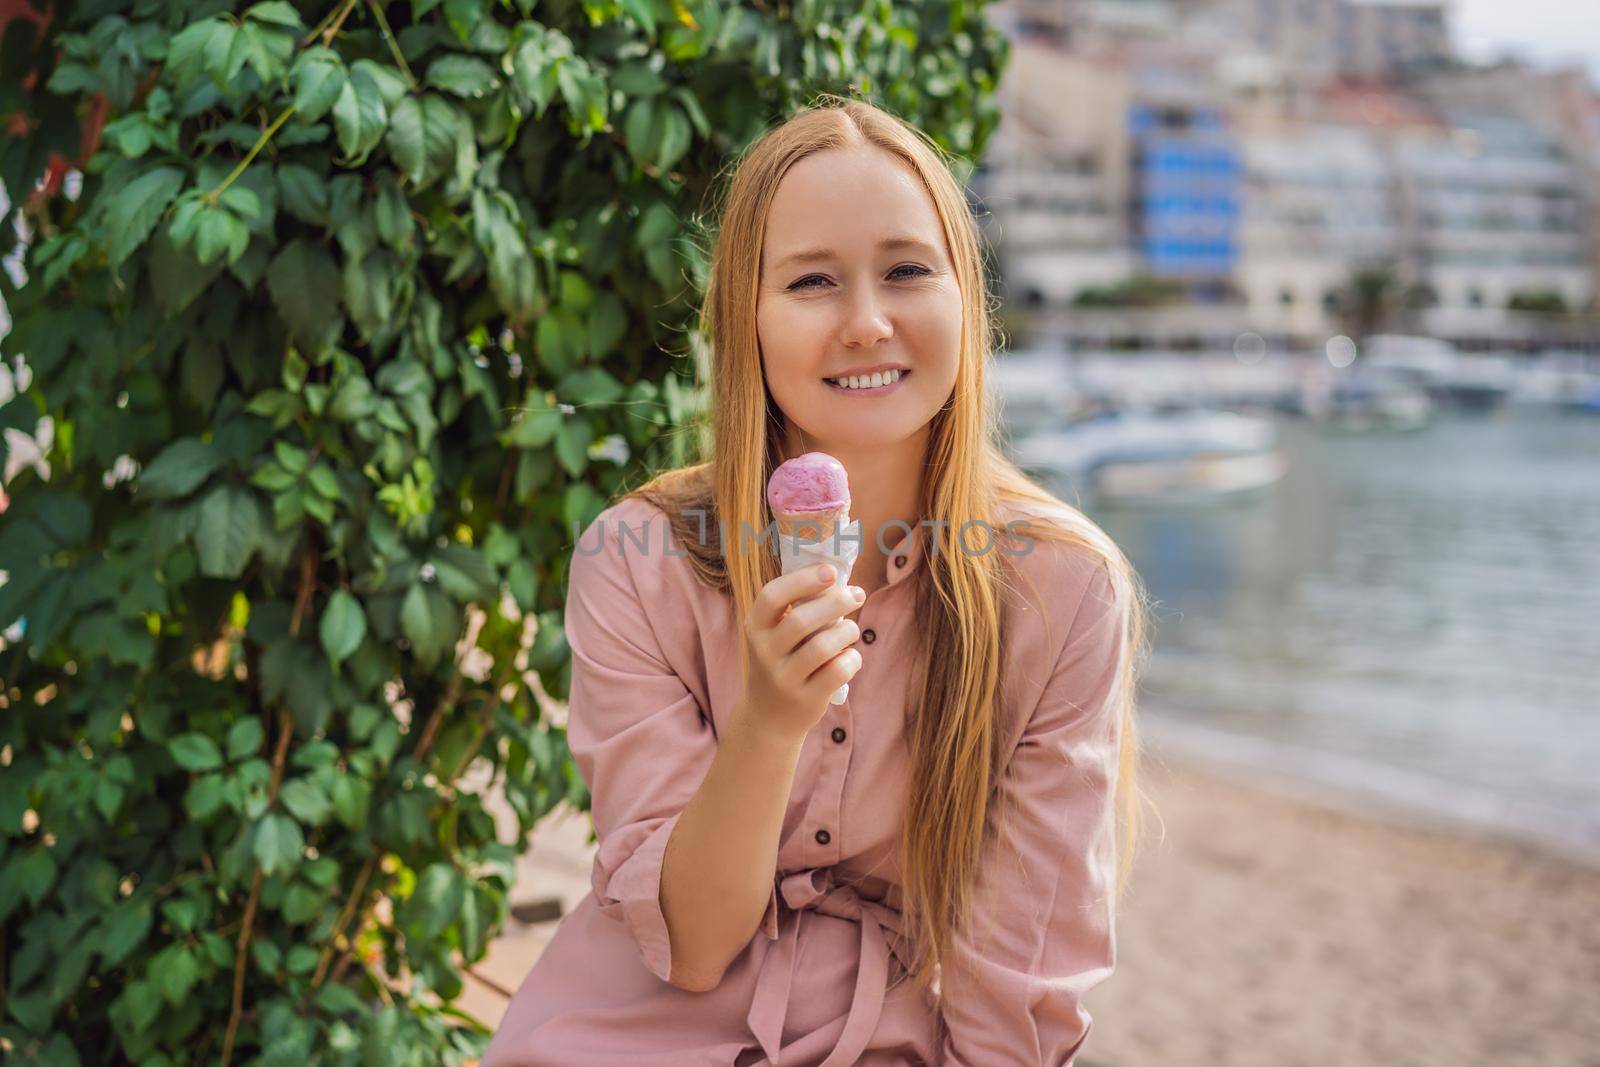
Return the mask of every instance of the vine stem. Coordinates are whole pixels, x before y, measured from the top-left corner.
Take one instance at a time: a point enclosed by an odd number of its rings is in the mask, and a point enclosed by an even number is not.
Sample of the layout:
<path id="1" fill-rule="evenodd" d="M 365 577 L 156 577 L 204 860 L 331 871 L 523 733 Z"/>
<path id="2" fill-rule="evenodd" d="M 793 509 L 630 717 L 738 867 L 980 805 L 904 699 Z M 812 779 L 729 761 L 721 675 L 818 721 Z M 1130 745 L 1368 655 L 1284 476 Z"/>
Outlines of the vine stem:
<path id="1" fill-rule="evenodd" d="M 231 1007 L 220 1062 L 222 1067 L 227 1067 L 230 1062 L 241 1014 L 245 966 L 252 934 L 253 918 L 258 905 L 264 874 L 258 865 L 254 874 L 242 921 L 236 948 Z M 293 732 L 293 719 L 286 710 L 280 713 L 281 729 L 273 761 L 268 804 L 269 808 L 275 801 L 282 779 L 288 751 Z"/>
<path id="2" fill-rule="evenodd" d="M 258 864 L 253 876 L 236 947 L 231 1006 L 220 1063 L 222 1067 L 229 1067 L 242 1009 L 244 973 L 253 930 L 253 918 L 259 902 L 264 875 Z M 315 586 L 318 552 L 315 542 L 308 539 L 302 546 L 300 579 L 297 600 L 290 626 L 291 637 L 297 635 Z M 294 727 L 293 717 L 287 709 L 280 709 L 280 731 L 273 759 L 267 806 L 269 810 L 275 802 L 281 785 Z"/>
<path id="3" fill-rule="evenodd" d="M 290 105 L 261 135 L 243 158 L 217 187 L 207 195 L 211 206 L 215 206 L 222 192 L 228 188 L 244 171 L 255 157 L 270 140 L 282 125 L 296 110 L 294 105 Z"/>
<path id="4" fill-rule="evenodd" d="M 356 909 L 363 894 L 368 880 L 378 864 L 379 855 L 375 853 L 367 860 L 359 874 L 351 894 L 337 919 L 328 942 L 324 947 L 309 989 L 314 992 L 321 985 L 341 934 Z"/>
<path id="5" fill-rule="evenodd" d="M 334 18 L 332 23 L 323 33 L 323 47 L 330 46 L 333 38 L 356 5 L 357 0 L 346 0 Z"/>
<path id="6" fill-rule="evenodd" d="M 344 928 L 354 915 L 364 894 L 367 883 L 379 863 L 380 853 L 374 853 L 366 861 L 321 953 L 309 989 L 314 992 L 321 985 Z M 463 687 L 463 677 L 458 660 L 455 670 L 446 686 L 446 691 L 425 725 L 411 756 L 420 763 L 435 742 L 443 720 L 458 701 Z M 345 964 L 355 951 L 353 944 L 341 960 L 341 965 L 330 977 L 337 983 Z"/>
<path id="7" fill-rule="evenodd" d="M 416 88 L 418 83 L 406 60 L 398 47 L 397 40 L 384 14 L 382 5 L 376 0 L 368 0 L 368 4 L 380 25 L 391 52 L 412 88 Z"/>

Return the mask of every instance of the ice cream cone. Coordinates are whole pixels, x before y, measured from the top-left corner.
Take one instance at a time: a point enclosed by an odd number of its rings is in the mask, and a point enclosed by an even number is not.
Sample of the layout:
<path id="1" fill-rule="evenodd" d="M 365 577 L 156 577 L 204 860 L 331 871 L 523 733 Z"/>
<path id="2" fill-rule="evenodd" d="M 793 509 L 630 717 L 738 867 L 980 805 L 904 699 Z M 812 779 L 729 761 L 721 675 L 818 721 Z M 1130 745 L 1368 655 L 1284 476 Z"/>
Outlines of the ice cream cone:
<path id="1" fill-rule="evenodd" d="M 774 513 L 779 537 L 821 542 L 832 540 L 837 530 L 849 522 L 849 509 L 845 508 L 831 511 L 781 511 Z"/>

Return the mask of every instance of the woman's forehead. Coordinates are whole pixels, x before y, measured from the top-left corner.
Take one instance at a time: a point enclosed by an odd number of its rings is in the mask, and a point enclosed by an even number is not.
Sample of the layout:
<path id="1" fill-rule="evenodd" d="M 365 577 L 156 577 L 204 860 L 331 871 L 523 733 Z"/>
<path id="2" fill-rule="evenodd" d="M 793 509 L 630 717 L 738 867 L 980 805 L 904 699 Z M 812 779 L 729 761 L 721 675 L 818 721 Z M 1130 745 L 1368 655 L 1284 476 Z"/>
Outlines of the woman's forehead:
<path id="1" fill-rule="evenodd" d="M 819 153 L 800 161 L 783 177 L 770 209 L 764 233 L 764 258 L 771 267 L 794 254 L 825 249 L 839 254 L 874 250 L 902 237 L 920 240 L 937 249 L 943 242 L 938 217 L 930 197 L 914 174 L 887 153 L 873 149 L 837 149 Z"/>

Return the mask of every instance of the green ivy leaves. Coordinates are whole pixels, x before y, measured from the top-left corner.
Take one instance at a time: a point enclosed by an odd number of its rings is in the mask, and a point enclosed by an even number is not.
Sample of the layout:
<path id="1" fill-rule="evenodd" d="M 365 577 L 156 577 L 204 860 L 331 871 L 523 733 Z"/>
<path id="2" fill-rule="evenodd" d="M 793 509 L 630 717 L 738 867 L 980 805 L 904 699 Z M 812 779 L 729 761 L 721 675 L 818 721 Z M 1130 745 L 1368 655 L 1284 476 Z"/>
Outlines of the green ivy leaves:
<path id="1" fill-rule="evenodd" d="M 588 805 L 561 729 L 543 720 L 540 696 L 565 697 L 572 669 L 560 609 L 571 537 L 642 471 L 677 463 L 706 402 L 682 356 L 707 268 L 696 212 L 727 160 L 815 89 L 866 88 L 959 153 L 974 149 L 992 123 L 993 45 L 962 2 L 933 16 L 915 5 L 760 7 L 653 0 L 555 6 L 505 1 L 248 0 L 183 12 L 170 5 L 60 5 L 23 110 L 39 122 L 0 151 L 0 181 L 32 189 L 51 150 L 69 153 L 96 93 L 111 102 L 101 146 L 81 168 L 81 198 L 48 198 L 25 259 L 27 287 L 0 278 L 14 321 L 5 357 L 24 356 L 34 377 L 0 419 L 22 430 L 53 417 L 52 481 L 14 493 L 0 533 L 0 628 L 25 622 L 14 700 L 0 732 L 13 757 L 0 779 L 0 915 L 17 944 L 7 955 L 7 1033 L 46 1062 L 89 1058 L 76 1035 L 95 1034 L 93 1054 L 146 1063 L 220 1059 L 236 965 L 248 983 L 231 1064 L 462 1062 L 481 1041 L 448 1003 L 504 916 L 514 852 L 463 770 L 489 762 L 524 835 L 557 804 Z M 385 966 L 338 965 L 355 938 Z M 397 962 L 411 973 L 410 989 L 377 987 Z"/>
<path id="2" fill-rule="evenodd" d="M 387 143 L 392 156 L 418 192 L 452 172 L 457 176 L 457 184 L 462 187 L 470 184 L 472 172 L 476 165 L 476 145 L 472 129 L 464 113 L 440 96 L 429 93 L 420 98 L 407 95 L 396 105 L 389 128 Z"/>
<path id="3" fill-rule="evenodd" d="M 344 166 L 358 167 L 364 164 L 370 151 L 381 142 L 388 120 L 388 106 L 379 76 L 373 70 L 377 66 L 369 61 L 359 61 L 356 67 L 343 82 L 332 106 L 339 145 L 346 158 L 342 162 Z"/>
<path id="4" fill-rule="evenodd" d="M 144 241 L 185 181 L 185 172 L 175 167 L 157 167 L 146 172 L 104 201 L 107 226 L 109 263 L 114 267 L 122 263 Z"/>

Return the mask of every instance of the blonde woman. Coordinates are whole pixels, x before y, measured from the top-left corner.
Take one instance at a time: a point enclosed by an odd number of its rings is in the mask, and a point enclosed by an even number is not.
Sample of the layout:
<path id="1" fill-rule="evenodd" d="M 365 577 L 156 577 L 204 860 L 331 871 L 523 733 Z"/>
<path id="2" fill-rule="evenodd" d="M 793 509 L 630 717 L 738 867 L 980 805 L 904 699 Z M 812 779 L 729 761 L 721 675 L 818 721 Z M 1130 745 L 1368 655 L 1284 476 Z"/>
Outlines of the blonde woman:
<path id="1" fill-rule="evenodd" d="M 484 1067 L 949 1065 L 1055 1067 L 1073 1062 L 1092 1025 L 1082 997 L 1115 967 L 1114 904 L 1126 880 L 1138 823 L 1134 694 L 1145 594 L 1126 557 L 1086 516 L 1034 485 L 1003 455 L 985 378 L 992 331 L 978 236 L 962 191 L 935 145 L 915 129 L 866 102 L 829 96 L 770 131 L 743 156 L 725 192 L 705 309 L 712 347 L 709 461 L 665 473 L 616 501 L 578 539 L 570 571 L 566 626 L 573 659 L 567 740 L 591 793 L 598 841 L 591 894 L 567 917 L 510 1004 Z M 778 463 L 808 451 L 826 451 L 846 467 L 862 546 L 847 585 L 809 568 L 781 575 L 763 489 Z M 831 705 L 830 694 L 848 680 L 848 700 Z"/>

